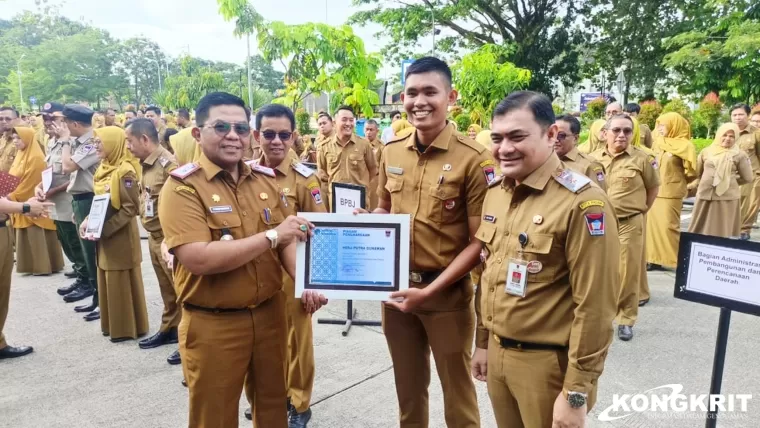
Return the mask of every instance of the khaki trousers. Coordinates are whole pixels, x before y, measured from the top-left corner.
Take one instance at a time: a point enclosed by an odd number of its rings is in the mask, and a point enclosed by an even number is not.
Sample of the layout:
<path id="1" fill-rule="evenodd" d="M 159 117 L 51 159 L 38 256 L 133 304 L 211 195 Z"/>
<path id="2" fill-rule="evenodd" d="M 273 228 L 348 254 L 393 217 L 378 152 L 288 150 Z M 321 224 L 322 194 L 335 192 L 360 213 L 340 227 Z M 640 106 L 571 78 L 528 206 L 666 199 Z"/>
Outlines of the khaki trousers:
<path id="1" fill-rule="evenodd" d="M 10 293 L 14 259 L 13 242 L 13 235 L 12 230 L 8 227 L 0 227 L 0 349 L 6 348 L 7 344 L 3 331 L 4 325 L 8 314 Z M 1 223 L 5 220 L 0 220 Z"/>
<path id="2" fill-rule="evenodd" d="M 287 378 L 288 394 L 292 404 L 299 413 L 305 412 L 310 406 L 315 374 L 315 365 L 313 345 L 312 322 L 312 316 L 304 310 L 300 298 L 295 298 L 295 283 L 289 275 L 283 274 L 283 280 L 286 298 L 287 312 L 287 334 L 288 340 L 287 344 L 288 356 Z"/>
<path id="3" fill-rule="evenodd" d="M 645 218 L 642 214 L 619 222 L 620 256 L 620 277 L 622 284 L 618 304 L 617 325 L 634 326 L 637 319 L 640 289 L 648 289 L 644 249 L 645 243 Z"/>
<path id="4" fill-rule="evenodd" d="M 162 258 L 161 253 L 161 243 L 163 240 L 163 235 L 159 233 L 151 233 L 149 237 L 149 251 L 153 267 L 156 274 L 164 307 L 162 315 L 162 319 L 159 331 L 166 332 L 179 325 L 181 317 L 180 307 L 177 303 L 177 295 L 174 286 L 172 273 Z"/>
<path id="5" fill-rule="evenodd" d="M 754 224 L 756 223 L 758 215 L 758 210 L 760 210 L 760 175 L 756 174 L 752 183 L 750 183 L 743 185 L 752 188 L 747 192 L 742 192 L 749 194 L 746 196 L 742 196 L 741 201 L 741 206 L 742 226 L 741 231 L 744 233 L 750 233 Z"/>

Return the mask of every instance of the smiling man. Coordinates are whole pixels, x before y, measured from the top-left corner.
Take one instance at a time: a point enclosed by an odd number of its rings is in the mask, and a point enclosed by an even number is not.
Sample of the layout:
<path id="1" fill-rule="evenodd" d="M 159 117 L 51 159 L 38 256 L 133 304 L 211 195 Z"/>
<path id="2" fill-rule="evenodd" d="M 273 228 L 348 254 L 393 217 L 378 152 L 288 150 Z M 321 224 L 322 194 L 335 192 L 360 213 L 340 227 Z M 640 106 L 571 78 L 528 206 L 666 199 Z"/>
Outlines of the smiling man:
<path id="1" fill-rule="evenodd" d="M 4 106 L 0 108 L 0 171 L 4 172 L 8 172 L 15 159 L 17 151 L 16 147 L 11 136 L 12 131 L 14 126 L 17 126 L 19 120 L 17 111 L 13 108 Z"/>
<path id="2" fill-rule="evenodd" d="M 430 376 L 430 353 L 432 349 L 443 390 L 446 423 L 449 428 L 473 428 L 481 426 L 474 385 L 469 370 L 475 323 L 472 301 L 474 292 L 468 273 L 480 262 L 481 244 L 473 237 L 480 223 L 481 209 L 488 182 L 494 178 L 495 164 L 483 146 L 456 131 L 453 123 L 447 122 L 447 109 L 457 100 L 457 92 L 452 88 L 451 71 L 444 61 L 433 57 L 423 57 L 407 68 L 403 99 L 404 107 L 416 131 L 411 134 L 391 140 L 383 151 L 378 185 L 379 207 L 373 212 L 411 215 L 410 289 L 393 295 L 404 299 L 401 303 L 389 302 L 383 306 L 383 328 L 392 359 L 402 428 L 427 428 L 429 420 L 428 391 Z"/>

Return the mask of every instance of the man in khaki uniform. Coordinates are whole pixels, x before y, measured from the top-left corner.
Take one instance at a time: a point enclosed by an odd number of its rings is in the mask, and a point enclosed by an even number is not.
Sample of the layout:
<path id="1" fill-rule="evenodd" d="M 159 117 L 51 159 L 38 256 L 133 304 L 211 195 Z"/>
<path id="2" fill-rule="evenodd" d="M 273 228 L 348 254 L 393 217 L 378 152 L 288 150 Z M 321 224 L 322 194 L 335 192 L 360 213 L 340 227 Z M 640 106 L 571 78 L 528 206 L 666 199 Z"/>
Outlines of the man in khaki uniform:
<path id="1" fill-rule="evenodd" d="M 558 133 L 550 100 L 541 94 L 525 91 L 512 93 L 496 107 L 491 124 L 494 153 L 504 177 L 491 183 L 483 205 L 482 218 L 476 237 L 483 242 L 487 256 L 478 294 L 483 326 L 479 325 L 472 375 L 487 383 L 498 427 L 581 427 L 596 400 L 596 390 L 610 342 L 618 295 L 618 261 L 614 256 L 619 250 L 617 227 L 612 206 L 604 192 L 587 177 L 563 164 L 548 146 Z"/>
<path id="2" fill-rule="evenodd" d="M 354 134 L 354 112 L 350 107 L 342 106 L 337 111 L 336 118 L 338 129 L 336 135 L 322 143 L 318 149 L 318 175 L 321 181 L 328 185 L 328 200 L 332 202 L 332 182 L 361 185 L 367 188 L 365 203 L 369 206 L 369 189 L 371 178 L 377 175 L 377 164 L 370 142 Z"/>
<path id="3" fill-rule="evenodd" d="M 640 288 L 648 289 L 644 251 L 646 222 L 644 216 L 654 202 L 659 190 L 660 181 L 657 162 L 654 157 L 633 146 L 631 141 L 633 134 L 633 123 L 631 117 L 624 115 L 611 116 L 604 129 L 607 146 L 590 154 L 602 163 L 605 169 L 608 183 L 607 192 L 618 220 L 620 245 L 620 279 L 622 283 L 618 305 L 618 337 L 625 342 L 633 338 L 633 327 L 637 319 Z"/>
<path id="4" fill-rule="evenodd" d="M 158 211 L 158 201 L 160 192 L 170 173 L 178 166 L 172 159 L 172 154 L 159 144 L 157 132 L 153 123 L 145 118 L 132 120 L 126 129 L 128 150 L 140 160 L 142 166 L 140 215 L 143 227 L 149 234 L 149 251 L 153 267 L 156 274 L 164 307 L 160 328 L 156 334 L 139 342 L 139 348 L 148 349 L 178 342 L 177 329 L 181 316 L 171 272 L 161 255 L 161 244 L 164 238 Z M 175 351 L 168 359 L 170 364 L 177 364 L 181 362 L 179 352 Z"/>
<path id="5" fill-rule="evenodd" d="M 651 129 L 647 125 L 643 123 L 639 120 L 640 134 L 640 145 L 645 147 L 651 149 L 653 144 L 653 138 Z M 640 112 L 641 108 L 638 104 L 634 103 L 628 103 L 624 109 L 624 113 L 631 117 L 638 119 L 638 115 Z"/>
<path id="6" fill-rule="evenodd" d="M 33 198 L 26 202 L 19 202 L 11 201 L 5 198 L 0 198 L 0 360 L 20 357 L 33 353 L 33 348 L 29 346 L 16 347 L 8 345 L 2 331 L 8 314 L 11 282 L 14 260 L 13 241 L 9 227 L 7 226 L 8 214 L 25 214 L 35 217 L 46 215 L 53 203 L 47 202 L 41 202 Z"/>
<path id="7" fill-rule="evenodd" d="M 256 115 L 256 130 L 253 135 L 264 153 L 255 163 L 270 170 L 274 173 L 279 192 L 278 196 L 283 203 L 284 211 L 289 215 L 295 215 L 299 212 L 326 212 L 318 181 L 313 170 L 300 162 L 296 154 L 291 148 L 294 143 L 295 117 L 290 109 L 282 105 L 272 104 L 260 108 Z M 288 329 L 288 361 L 287 374 L 289 405 L 288 410 L 290 428 L 305 428 L 312 415 L 310 407 L 315 371 L 315 367 L 312 334 L 312 315 L 305 311 L 300 300 L 295 297 L 295 283 L 287 273 L 283 271 L 283 281 L 286 298 Z"/>
<path id="8" fill-rule="evenodd" d="M 14 161 L 17 150 L 12 138 L 11 134 L 14 126 L 17 126 L 19 121 L 18 114 L 14 108 L 13 107 L 0 107 L 0 172 L 8 172 Z"/>
<path id="9" fill-rule="evenodd" d="M 154 106 L 146 108 L 145 114 L 145 118 L 149 119 L 153 122 L 158 134 L 159 141 L 162 147 L 168 151 L 173 154 L 173 150 L 170 144 L 164 142 L 164 136 L 167 128 L 161 117 L 161 108 Z"/>
<path id="10" fill-rule="evenodd" d="M 758 212 L 760 209 L 760 130 L 749 124 L 749 115 L 751 111 L 749 107 L 745 104 L 737 104 L 731 108 L 731 116 L 732 122 L 738 126 L 740 131 L 736 146 L 748 155 L 752 168 L 754 174 L 754 178 L 752 182 L 745 184 L 741 187 L 741 217 L 742 225 L 740 238 L 743 240 L 749 240 L 751 236 L 751 231 L 753 226 L 757 220 Z"/>
<path id="11" fill-rule="evenodd" d="M 473 287 L 468 274 L 480 261 L 480 244 L 474 237 L 480 223 L 481 209 L 488 182 L 495 177 L 495 163 L 483 146 L 456 131 L 453 124 L 446 120 L 448 106 L 457 100 L 457 92 L 451 87 L 451 71 L 443 61 L 432 57 L 417 59 L 407 70 L 403 104 L 416 130 L 408 136 L 389 141 L 383 152 L 378 185 L 379 206 L 374 213 L 411 214 L 410 289 L 392 294 L 392 298 L 403 298 L 403 302 L 388 302 L 383 309 L 383 328 L 392 359 L 402 428 L 427 428 L 429 421 L 428 390 L 430 378 L 430 353 L 432 349 L 443 391 L 446 424 L 450 428 L 475 428 L 481 426 L 474 385 L 469 370 L 475 323 L 473 308 Z"/>
<path id="12" fill-rule="evenodd" d="M 586 176 L 604 190 L 606 189 L 605 174 L 602 165 L 589 156 L 579 152 L 576 147 L 579 137 L 581 126 L 580 122 L 574 117 L 569 115 L 564 115 L 556 118 L 555 124 L 558 128 L 555 138 L 554 147 L 554 151 L 563 163 L 570 169 Z"/>
<path id="13" fill-rule="evenodd" d="M 192 126 L 192 122 L 190 116 L 189 110 L 183 108 L 177 109 L 177 130 L 181 130 Z"/>
<path id="14" fill-rule="evenodd" d="M 385 145 L 378 139 L 379 125 L 374 119 L 369 119 L 365 125 L 365 133 L 366 139 L 370 142 L 377 164 L 380 164 L 382 153 Z M 370 202 L 369 206 L 371 211 L 377 207 L 378 202 L 377 189 L 377 176 L 373 176 L 370 182 L 369 194 Z"/>
<path id="15" fill-rule="evenodd" d="M 295 277 L 295 241 L 305 240 L 312 225 L 302 218 L 287 215 L 276 183 L 269 169 L 254 165 L 253 169 L 242 162 L 244 141 L 250 134 L 249 114 L 240 98 L 230 94 L 217 92 L 205 95 L 196 108 L 197 127 L 193 128 L 193 135 L 200 143 L 203 152 L 199 161 L 174 170 L 162 190 L 158 207 L 167 246 L 175 255 L 173 267 L 179 302 L 183 307 L 179 331 L 180 351 L 189 390 L 189 426 L 200 428 L 238 428 L 237 403 L 244 387 L 252 403 L 254 424 L 258 427 L 286 428 L 287 419 L 284 407 L 287 395 L 285 375 L 287 325 L 282 277 L 282 268 Z M 326 301 L 307 292 L 302 298 L 307 311 L 312 312 Z"/>

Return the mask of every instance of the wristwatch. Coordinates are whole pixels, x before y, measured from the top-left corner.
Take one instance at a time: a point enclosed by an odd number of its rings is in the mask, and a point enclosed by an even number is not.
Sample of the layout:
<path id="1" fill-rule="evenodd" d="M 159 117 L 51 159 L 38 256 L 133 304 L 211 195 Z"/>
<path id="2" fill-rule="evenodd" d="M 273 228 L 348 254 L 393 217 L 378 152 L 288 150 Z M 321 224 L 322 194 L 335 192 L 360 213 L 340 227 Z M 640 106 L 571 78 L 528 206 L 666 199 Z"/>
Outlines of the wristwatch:
<path id="1" fill-rule="evenodd" d="M 22 213 L 25 214 L 26 214 L 30 213 L 31 209 L 31 207 L 28 203 L 24 203 L 22 206 Z"/>
<path id="2" fill-rule="evenodd" d="M 567 394 L 567 401 L 570 406 L 575 409 L 582 407 L 586 404 L 587 400 L 587 394 L 582 393 L 578 392 L 568 391 Z"/>
<path id="3" fill-rule="evenodd" d="M 270 240 L 271 245 L 270 246 L 271 249 L 275 249 L 277 247 L 278 239 L 278 232 L 273 229 L 269 229 L 265 234 L 266 238 Z"/>

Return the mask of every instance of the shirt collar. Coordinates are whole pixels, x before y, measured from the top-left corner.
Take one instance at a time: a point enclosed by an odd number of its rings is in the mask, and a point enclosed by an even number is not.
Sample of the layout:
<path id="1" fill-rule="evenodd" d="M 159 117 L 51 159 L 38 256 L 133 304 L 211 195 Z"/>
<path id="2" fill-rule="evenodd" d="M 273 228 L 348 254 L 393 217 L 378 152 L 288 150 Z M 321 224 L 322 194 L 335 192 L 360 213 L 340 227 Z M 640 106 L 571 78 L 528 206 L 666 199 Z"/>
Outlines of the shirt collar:
<path id="1" fill-rule="evenodd" d="M 576 161 L 579 156 L 579 151 L 578 153 L 577 147 L 573 147 L 570 151 L 563 156 L 563 158 L 566 158 L 572 161 Z"/>
<path id="2" fill-rule="evenodd" d="M 151 167 L 162 153 L 162 147 L 159 145 L 156 150 L 153 151 L 142 163 L 147 165 L 151 165 Z"/>
<path id="3" fill-rule="evenodd" d="M 554 172 L 562 165 L 556 153 L 552 152 L 546 161 L 542 165 L 527 176 L 520 184 L 538 190 L 543 190 L 552 177 Z M 506 184 L 509 180 L 505 180 Z M 512 180 L 511 183 L 515 183 Z"/>
<path id="4" fill-rule="evenodd" d="M 451 122 L 447 122 L 447 124 L 430 145 L 430 147 L 434 147 L 441 150 L 447 150 L 452 136 L 454 132 L 454 126 Z M 417 135 L 416 131 L 411 134 L 406 143 L 406 147 L 410 149 L 416 149 L 417 143 Z"/>
<path id="5" fill-rule="evenodd" d="M 753 133 L 757 131 L 757 129 L 752 125 L 750 124 L 749 123 L 745 129 L 740 131 L 740 135 L 743 135 Z"/>
<path id="6" fill-rule="evenodd" d="M 289 152 L 288 154 L 281 162 L 277 167 L 273 168 L 276 172 L 278 172 L 287 177 L 289 171 L 289 167 L 292 161 L 292 157 Z M 264 166 L 268 166 L 264 161 L 264 154 L 255 162 L 258 164 Z"/>
<path id="7" fill-rule="evenodd" d="M 91 139 L 93 139 L 92 138 L 94 134 L 94 130 L 90 129 L 89 131 L 81 136 L 76 138 L 77 142 L 79 143 L 83 143 Z"/>
<path id="8" fill-rule="evenodd" d="M 198 162 L 205 174 L 207 181 L 211 181 L 215 177 L 221 172 L 224 171 L 223 169 L 208 159 L 204 153 L 202 153 Z M 240 182 L 244 179 L 250 176 L 253 177 L 251 172 L 251 168 L 241 160 L 238 165 L 239 171 L 239 178 L 238 182 Z"/>

